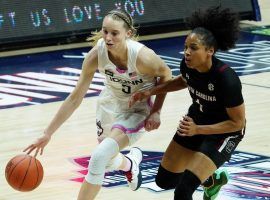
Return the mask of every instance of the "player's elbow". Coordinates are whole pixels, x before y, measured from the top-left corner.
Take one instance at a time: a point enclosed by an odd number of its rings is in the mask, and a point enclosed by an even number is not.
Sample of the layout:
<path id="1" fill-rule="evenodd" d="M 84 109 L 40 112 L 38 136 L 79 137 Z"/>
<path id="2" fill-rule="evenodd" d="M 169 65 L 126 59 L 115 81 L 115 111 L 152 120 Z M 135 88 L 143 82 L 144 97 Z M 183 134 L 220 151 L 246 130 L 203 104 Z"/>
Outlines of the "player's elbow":
<path id="1" fill-rule="evenodd" d="M 161 77 L 160 75 L 160 79 L 159 83 L 163 83 L 168 81 L 172 79 L 172 73 L 169 67 L 167 66 L 163 68 L 162 67 L 162 71 L 158 73 L 163 75 Z"/>
<path id="2" fill-rule="evenodd" d="M 240 119 L 239 126 L 239 127 L 241 130 L 245 128 L 246 122 L 245 118 L 244 120 L 243 118 L 241 121 Z"/>
<path id="3" fill-rule="evenodd" d="M 235 130 L 242 130 L 245 126 L 246 122 L 245 115 L 245 108 L 244 104 L 241 104 L 241 105 L 228 109 L 227 110 L 231 120 L 232 124 L 232 126 L 233 126 Z"/>
<path id="4" fill-rule="evenodd" d="M 246 121 L 244 117 L 243 119 L 240 119 L 234 122 L 234 125 L 236 130 L 240 130 L 244 129 L 245 125 L 246 125 Z"/>
<path id="5" fill-rule="evenodd" d="M 171 69 L 167 66 L 166 65 L 165 71 L 166 69 L 165 75 L 166 73 L 165 80 L 167 81 L 173 78 Z"/>

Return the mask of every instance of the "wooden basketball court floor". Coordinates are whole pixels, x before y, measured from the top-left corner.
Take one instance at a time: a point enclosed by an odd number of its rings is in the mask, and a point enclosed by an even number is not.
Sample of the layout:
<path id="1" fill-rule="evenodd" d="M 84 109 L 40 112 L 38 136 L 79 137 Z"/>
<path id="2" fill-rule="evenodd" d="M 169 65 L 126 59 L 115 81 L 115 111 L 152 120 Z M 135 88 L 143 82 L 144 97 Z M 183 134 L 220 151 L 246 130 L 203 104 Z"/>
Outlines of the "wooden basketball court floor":
<path id="1" fill-rule="evenodd" d="M 43 156 L 37 156 L 44 168 L 44 178 L 40 186 L 32 192 L 19 192 L 14 190 L 7 184 L 4 173 L 7 162 L 15 155 L 22 154 L 22 150 L 37 137 L 41 134 L 61 104 L 63 99 L 55 98 L 50 102 L 46 101 L 39 103 L 35 102 L 34 93 L 29 93 L 30 98 L 15 106 L 2 106 L 6 96 L 12 91 L 19 91 L 18 81 L 8 91 L 3 89 L 9 88 L 6 84 L 12 84 L 14 80 L 9 77 L 22 76 L 22 71 L 14 71 L 12 76 L 8 71 L 1 72 L 0 80 L 6 79 L 0 83 L 1 105 L 0 118 L 0 200 L 72 200 L 76 199 L 85 169 L 85 162 L 97 144 L 96 136 L 95 115 L 96 95 L 85 98 L 82 104 L 66 123 L 58 130 L 45 150 Z M 262 71 L 254 73 L 245 71 L 240 72 L 246 107 L 247 128 L 245 137 L 237 149 L 239 151 L 234 160 L 235 165 L 226 165 L 233 179 L 217 199 L 223 200 L 232 199 L 270 199 L 270 132 L 270 59 L 270 50 L 269 44 L 261 46 L 265 49 L 263 58 L 265 66 L 259 65 Z M 144 182 L 141 188 L 136 192 L 130 191 L 126 184 L 112 178 L 107 180 L 107 186 L 103 187 L 97 198 L 101 200 L 126 199 L 132 200 L 143 199 L 157 199 L 164 200 L 173 199 L 173 190 L 161 191 L 154 185 L 153 176 L 160 160 L 160 156 L 165 150 L 174 133 L 179 120 L 186 112 L 191 102 L 187 90 L 167 94 L 161 117 L 162 124 L 159 129 L 146 134 L 137 144 L 144 152 Z M 202 193 L 199 189 L 194 195 L 194 199 L 202 199 Z M 26 93 L 16 94 L 21 97 L 25 97 Z M 6 64 L 6 60 L 0 60 L 0 64 Z M 66 82 L 66 85 L 74 85 L 74 83 Z M 7 57 L 6 59 L 15 59 L 15 57 Z M 74 80 L 67 81 L 75 81 L 78 76 L 74 76 Z M 173 61 L 166 60 L 167 63 L 172 63 Z M 25 85 L 32 85 L 26 81 Z M 31 66 L 36 63 L 27 63 Z M 171 56 L 174 60 L 176 56 Z M 28 74 L 23 74 L 24 78 Z M 10 101 L 11 97 L 6 99 Z"/>

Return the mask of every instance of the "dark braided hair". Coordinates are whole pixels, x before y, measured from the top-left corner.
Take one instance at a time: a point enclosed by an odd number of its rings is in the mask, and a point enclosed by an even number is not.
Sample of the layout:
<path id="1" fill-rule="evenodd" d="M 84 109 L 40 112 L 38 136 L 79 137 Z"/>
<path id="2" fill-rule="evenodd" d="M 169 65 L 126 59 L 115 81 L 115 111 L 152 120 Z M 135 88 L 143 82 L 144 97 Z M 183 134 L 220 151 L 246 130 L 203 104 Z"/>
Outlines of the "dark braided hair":
<path id="1" fill-rule="evenodd" d="M 213 7 L 206 10 L 205 11 L 199 10 L 193 13 L 191 17 L 188 20 L 188 25 L 192 32 L 201 36 L 202 43 L 207 47 L 214 47 L 215 52 L 220 49 L 221 50 L 228 50 L 233 47 L 234 47 L 239 35 L 239 18 L 237 14 L 233 12 L 228 8 L 223 9 L 219 6 L 217 7 Z"/>

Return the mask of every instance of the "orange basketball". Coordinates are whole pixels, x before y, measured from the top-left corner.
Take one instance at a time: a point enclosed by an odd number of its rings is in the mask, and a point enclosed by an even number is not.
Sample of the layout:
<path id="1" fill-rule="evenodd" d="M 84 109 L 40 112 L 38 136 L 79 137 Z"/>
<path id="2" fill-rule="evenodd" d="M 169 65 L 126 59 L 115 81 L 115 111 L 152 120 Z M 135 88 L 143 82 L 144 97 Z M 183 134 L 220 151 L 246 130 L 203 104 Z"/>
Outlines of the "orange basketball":
<path id="1" fill-rule="evenodd" d="M 11 159 L 8 163 L 6 167 L 5 172 L 6 179 L 10 186 L 19 191 L 30 191 L 38 187 L 41 182 L 43 178 L 43 168 L 41 164 L 36 158 L 26 154 L 27 155 L 18 155 Z"/>

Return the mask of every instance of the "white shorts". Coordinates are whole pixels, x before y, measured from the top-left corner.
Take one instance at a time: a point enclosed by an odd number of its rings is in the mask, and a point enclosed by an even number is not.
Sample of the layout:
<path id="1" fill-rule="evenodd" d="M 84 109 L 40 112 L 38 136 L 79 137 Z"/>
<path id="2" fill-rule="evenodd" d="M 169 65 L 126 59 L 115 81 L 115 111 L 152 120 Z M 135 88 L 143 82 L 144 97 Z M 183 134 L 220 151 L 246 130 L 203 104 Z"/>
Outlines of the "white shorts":
<path id="1" fill-rule="evenodd" d="M 117 128 L 123 131 L 128 136 L 129 140 L 129 145 L 133 144 L 141 138 L 145 131 L 144 128 L 144 121 L 149 114 L 152 104 L 150 99 L 146 101 L 135 104 L 132 108 L 128 108 L 128 99 L 122 100 L 117 99 L 110 94 L 110 92 L 105 89 L 100 93 L 99 98 L 97 102 L 96 119 L 97 125 L 97 133 L 98 137 L 103 139 L 108 136 L 113 128 Z"/>

